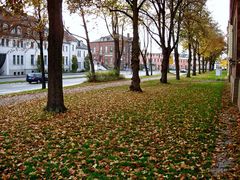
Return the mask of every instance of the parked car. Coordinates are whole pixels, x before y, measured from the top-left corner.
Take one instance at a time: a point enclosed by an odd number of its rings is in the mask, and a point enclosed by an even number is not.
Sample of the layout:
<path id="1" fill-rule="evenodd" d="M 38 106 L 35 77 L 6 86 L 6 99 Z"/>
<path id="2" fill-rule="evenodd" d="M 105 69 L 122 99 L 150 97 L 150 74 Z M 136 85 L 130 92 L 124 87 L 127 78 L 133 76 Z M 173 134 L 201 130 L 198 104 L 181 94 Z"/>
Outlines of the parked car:
<path id="1" fill-rule="evenodd" d="M 29 73 L 28 75 L 27 73 L 26 80 L 26 81 L 30 83 L 34 82 L 39 83 L 39 82 L 42 83 L 43 82 L 42 75 L 41 73 Z M 48 81 L 48 76 L 49 75 L 45 74 L 45 81 Z"/>
<path id="2" fill-rule="evenodd" d="M 187 70 L 186 69 L 182 69 L 181 68 L 180 73 L 187 73 Z"/>

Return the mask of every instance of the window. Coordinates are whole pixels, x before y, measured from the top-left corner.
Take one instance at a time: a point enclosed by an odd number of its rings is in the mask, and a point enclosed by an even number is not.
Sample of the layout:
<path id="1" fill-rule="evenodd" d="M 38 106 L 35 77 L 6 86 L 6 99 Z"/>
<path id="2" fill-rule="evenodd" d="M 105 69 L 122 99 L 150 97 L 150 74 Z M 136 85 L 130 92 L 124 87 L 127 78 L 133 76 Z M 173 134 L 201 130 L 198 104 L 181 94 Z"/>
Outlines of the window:
<path id="1" fill-rule="evenodd" d="M 44 48 L 46 51 L 47 47 L 47 44 L 45 42 L 44 44 Z"/>
<path id="2" fill-rule="evenodd" d="M 102 45 L 100 48 L 100 54 L 102 54 Z"/>
<path id="3" fill-rule="evenodd" d="M 62 47 L 62 51 L 64 52 L 64 44 Z"/>
<path id="4" fill-rule="evenodd" d="M 108 51 L 108 47 L 106 45 L 105 50 L 106 55 Z"/>
<path id="5" fill-rule="evenodd" d="M 20 63 L 20 57 L 21 56 L 17 55 L 17 65 L 21 64 Z"/>
<path id="6" fill-rule="evenodd" d="M 31 55 L 31 65 L 34 65 L 34 55 Z"/>
<path id="7" fill-rule="evenodd" d="M 6 46 L 9 47 L 9 39 L 6 39 Z"/>
<path id="8" fill-rule="evenodd" d="M 112 54 L 113 50 L 113 48 L 114 47 L 110 46 L 110 54 Z"/>
<path id="9" fill-rule="evenodd" d="M 66 52 L 68 52 L 68 46 L 66 46 Z"/>
<path id="10" fill-rule="evenodd" d="M 17 27 L 17 34 L 20 34 L 18 35 L 22 34 L 22 32 L 21 27 Z"/>
<path id="11" fill-rule="evenodd" d="M 3 31 L 8 31 L 8 24 L 5 24 L 4 22 L 3 27 Z"/>
<path id="12" fill-rule="evenodd" d="M 16 57 L 17 56 L 13 55 L 13 65 L 16 65 Z"/>
<path id="13" fill-rule="evenodd" d="M 72 45 L 72 51 L 74 51 L 74 45 Z"/>
<path id="14" fill-rule="evenodd" d="M 16 26 L 13 30 L 14 30 L 14 34 L 17 34 L 18 30 Z"/>
<path id="15" fill-rule="evenodd" d="M 5 46 L 4 45 L 5 40 L 3 38 L 1 41 L 1 46 Z"/>
<path id="16" fill-rule="evenodd" d="M 48 62 L 47 61 L 47 57 L 48 56 L 44 55 L 44 63 L 46 66 Z"/>
<path id="17" fill-rule="evenodd" d="M 78 51 L 78 55 L 77 53 L 78 57 L 81 57 L 81 51 Z"/>
<path id="18" fill-rule="evenodd" d="M 34 48 L 34 42 L 31 42 L 31 48 Z"/>
<path id="19" fill-rule="evenodd" d="M 13 40 L 13 47 L 16 47 L 16 40 Z"/>
<path id="20" fill-rule="evenodd" d="M 66 57 L 66 65 L 70 64 L 68 62 L 68 57 Z"/>
<path id="21" fill-rule="evenodd" d="M 23 41 L 21 41 L 20 44 L 21 44 L 21 48 L 23 48 Z"/>
<path id="22" fill-rule="evenodd" d="M 83 51 L 84 55 L 83 56 L 85 59 L 85 51 Z"/>
<path id="23" fill-rule="evenodd" d="M 14 27 L 11 32 L 13 34 L 17 34 L 17 27 Z"/>
<path id="24" fill-rule="evenodd" d="M 96 53 L 96 48 L 94 46 L 93 51 L 93 53 Z"/>
<path id="25" fill-rule="evenodd" d="M 17 43 L 17 47 L 20 47 L 20 41 L 18 39 Z"/>
<path id="26" fill-rule="evenodd" d="M 23 55 L 21 55 L 21 65 L 25 64 L 24 63 Z"/>

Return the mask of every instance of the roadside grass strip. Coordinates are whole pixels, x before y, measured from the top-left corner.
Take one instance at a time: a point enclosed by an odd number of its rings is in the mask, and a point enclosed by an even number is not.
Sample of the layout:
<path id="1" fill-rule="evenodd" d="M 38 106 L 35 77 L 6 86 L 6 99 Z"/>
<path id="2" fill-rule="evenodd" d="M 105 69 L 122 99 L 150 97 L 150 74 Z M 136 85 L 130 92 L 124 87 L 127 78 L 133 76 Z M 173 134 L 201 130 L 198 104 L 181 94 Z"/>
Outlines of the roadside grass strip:
<path id="1" fill-rule="evenodd" d="M 63 114 L 53 114 L 42 111 L 46 102 L 42 100 L 32 100 L 26 103 L 3 107 L 0 110 L 0 179 L 50 179 L 75 178 L 122 179 L 131 178 L 135 179 L 144 178 L 152 179 L 165 178 L 171 179 L 180 178 L 198 179 L 211 177 L 212 156 L 216 143 L 218 114 L 221 108 L 221 101 L 224 81 L 203 82 L 177 81 L 173 80 L 168 84 L 160 84 L 158 80 L 141 83 L 144 93 L 135 93 L 128 91 L 128 86 L 124 86 L 65 95 L 65 103 L 69 110 Z"/>

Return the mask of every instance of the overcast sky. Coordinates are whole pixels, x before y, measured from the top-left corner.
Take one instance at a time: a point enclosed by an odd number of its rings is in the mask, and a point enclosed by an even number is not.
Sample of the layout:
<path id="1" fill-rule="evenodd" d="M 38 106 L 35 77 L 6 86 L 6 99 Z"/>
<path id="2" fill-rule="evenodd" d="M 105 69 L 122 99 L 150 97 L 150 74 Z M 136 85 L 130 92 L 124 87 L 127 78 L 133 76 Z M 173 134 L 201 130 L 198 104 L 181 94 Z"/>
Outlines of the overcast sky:
<path id="1" fill-rule="evenodd" d="M 208 0 L 207 2 L 207 6 L 211 13 L 214 20 L 217 21 L 222 31 L 226 34 L 227 32 L 227 28 L 229 16 L 229 0 Z"/>
<path id="2" fill-rule="evenodd" d="M 220 28 L 223 32 L 225 35 L 227 32 L 227 27 L 229 16 L 229 0 L 208 0 L 207 3 L 207 7 L 211 13 L 212 16 L 215 21 L 218 22 Z M 78 34 L 78 35 L 85 36 L 83 28 L 81 25 L 81 18 L 77 15 L 68 16 L 65 9 L 64 12 L 63 16 L 66 27 L 68 27 L 71 33 Z M 103 36 L 109 35 L 106 28 L 104 21 L 99 20 L 96 22 L 92 22 L 96 20 L 91 20 L 93 21 L 88 22 L 90 41 L 93 41 Z M 126 35 L 126 34 L 127 33 L 123 34 Z"/>

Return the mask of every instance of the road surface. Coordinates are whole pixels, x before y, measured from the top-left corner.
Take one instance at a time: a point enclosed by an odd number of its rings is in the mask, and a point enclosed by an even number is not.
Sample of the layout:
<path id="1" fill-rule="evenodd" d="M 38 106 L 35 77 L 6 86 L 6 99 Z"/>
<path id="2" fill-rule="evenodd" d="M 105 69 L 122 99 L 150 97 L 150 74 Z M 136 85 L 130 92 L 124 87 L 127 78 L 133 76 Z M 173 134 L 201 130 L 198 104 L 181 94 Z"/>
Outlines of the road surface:
<path id="1" fill-rule="evenodd" d="M 0 95 L 4 95 L 14 93 L 26 91 L 33 90 L 41 89 L 42 86 L 43 85 L 34 83 L 30 84 L 27 82 L 16 82 L 18 83 L 14 83 L 0 84 Z M 87 80 L 84 74 L 66 74 L 68 75 L 63 75 L 63 85 L 64 87 L 69 86 L 80 84 L 86 81 Z M 23 77 L 2 77 L 0 78 L 0 82 L 8 82 L 21 81 L 25 81 L 25 76 L 21 76 Z M 124 71 L 120 73 L 126 77 L 124 78 L 131 78 L 132 74 L 130 71 Z M 139 72 L 140 76 L 144 76 L 145 75 L 145 71 L 141 71 Z M 154 70 L 153 74 L 160 74 L 159 72 L 155 71 Z"/>

